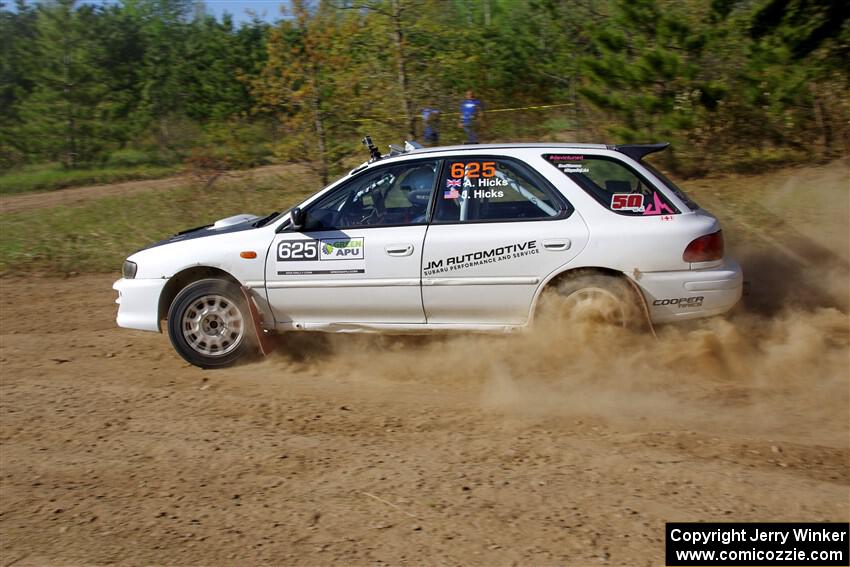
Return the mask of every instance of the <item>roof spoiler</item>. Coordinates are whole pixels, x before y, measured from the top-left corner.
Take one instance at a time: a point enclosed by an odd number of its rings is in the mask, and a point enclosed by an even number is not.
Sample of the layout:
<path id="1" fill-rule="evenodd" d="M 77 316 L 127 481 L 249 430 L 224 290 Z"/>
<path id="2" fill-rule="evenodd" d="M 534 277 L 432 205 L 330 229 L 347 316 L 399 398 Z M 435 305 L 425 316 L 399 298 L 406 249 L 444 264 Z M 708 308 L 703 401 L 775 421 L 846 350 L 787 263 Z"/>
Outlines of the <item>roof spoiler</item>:
<path id="1" fill-rule="evenodd" d="M 668 141 L 663 143 L 645 144 L 625 144 L 609 146 L 609 149 L 618 151 L 635 160 L 636 161 L 641 161 L 646 155 L 664 150 L 671 145 Z"/>

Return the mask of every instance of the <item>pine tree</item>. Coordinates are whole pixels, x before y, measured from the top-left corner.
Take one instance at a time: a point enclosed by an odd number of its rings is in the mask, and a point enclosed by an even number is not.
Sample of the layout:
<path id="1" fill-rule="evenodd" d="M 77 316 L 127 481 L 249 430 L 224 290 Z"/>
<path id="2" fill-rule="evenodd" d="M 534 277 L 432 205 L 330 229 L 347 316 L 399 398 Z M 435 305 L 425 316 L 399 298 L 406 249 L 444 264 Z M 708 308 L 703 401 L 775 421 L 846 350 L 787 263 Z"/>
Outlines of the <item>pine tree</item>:
<path id="1" fill-rule="evenodd" d="M 19 111 L 19 104 L 28 97 L 34 86 L 32 78 L 35 67 L 32 50 L 36 35 L 36 10 L 21 0 L 17 0 L 14 11 L 4 9 L 3 1 L 0 1 L 0 168 L 9 167 L 26 160 L 26 147 L 22 142 L 18 129 L 21 119 Z"/>
<path id="2" fill-rule="evenodd" d="M 582 59 L 585 82 L 579 90 L 580 94 L 595 106 L 611 114 L 614 124 L 607 129 L 620 141 L 636 141 L 668 136 L 677 129 L 691 127 L 694 107 L 700 104 L 699 76 L 699 57 L 704 40 L 699 31 L 691 26 L 685 13 L 668 4 L 662 7 L 658 0 L 616 0 L 609 5 L 611 13 L 594 27 L 591 37 L 594 53 Z"/>
<path id="3" fill-rule="evenodd" d="M 107 79 L 100 65 L 103 55 L 100 45 L 94 35 L 96 12 L 91 6 L 75 7 L 75 0 L 59 0 L 40 6 L 37 13 L 35 42 L 32 47 L 38 64 L 32 71 L 33 91 L 20 106 L 21 125 L 20 132 L 25 138 L 28 151 L 45 159 L 60 159 L 67 169 L 91 161 L 104 144 L 103 131 L 112 103 Z"/>
<path id="4" fill-rule="evenodd" d="M 140 96 L 138 113 L 145 123 L 155 124 L 155 137 L 159 146 L 164 149 L 180 144 L 187 135 L 180 131 L 180 120 L 185 114 L 186 91 L 183 82 L 190 70 L 184 56 L 186 52 L 185 45 L 192 28 L 190 22 L 195 10 L 195 0 L 122 0 L 123 9 L 133 18 L 141 36 L 144 47 L 143 59 L 139 66 L 140 70 L 139 78 Z"/>
<path id="5" fill-rule="evenodd" d="M 774 145 L 814 146 L 818 157 L 834 157 L 850 151 L 850 100 L 847 96 L 850 80 L 847 59 L 850 54 L 850 5 L 839 0 L 768 0 L 759 4 L 748 19 L 746 31 L 752 40 L 745 69 L 739 78 L 749 112 L 758 117 L 763 136 L 768 134 Z"/>

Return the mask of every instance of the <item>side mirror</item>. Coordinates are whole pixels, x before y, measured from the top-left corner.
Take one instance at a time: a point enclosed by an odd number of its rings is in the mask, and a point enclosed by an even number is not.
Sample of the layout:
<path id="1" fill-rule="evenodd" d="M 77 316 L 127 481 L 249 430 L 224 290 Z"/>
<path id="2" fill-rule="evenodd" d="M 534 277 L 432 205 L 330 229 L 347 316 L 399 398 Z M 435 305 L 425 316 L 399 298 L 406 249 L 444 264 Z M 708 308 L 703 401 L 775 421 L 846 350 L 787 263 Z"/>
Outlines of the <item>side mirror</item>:
<path id="1" fill-rule="evenodd" d="M 293 230 L 298 230 L 302 229 L 305 223 L 306 219 L 306 212 L 299 207 L 294 207 L 290 213 L 291 219 L 291 226 Z"/>

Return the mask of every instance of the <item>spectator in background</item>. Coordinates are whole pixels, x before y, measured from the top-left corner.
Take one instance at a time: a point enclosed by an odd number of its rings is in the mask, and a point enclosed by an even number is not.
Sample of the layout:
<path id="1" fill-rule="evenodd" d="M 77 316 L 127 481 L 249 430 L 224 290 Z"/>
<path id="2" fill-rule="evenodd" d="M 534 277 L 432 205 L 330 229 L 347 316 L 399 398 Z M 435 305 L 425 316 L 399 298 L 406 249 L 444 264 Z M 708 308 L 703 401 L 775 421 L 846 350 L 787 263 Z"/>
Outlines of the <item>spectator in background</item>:
<path id="1" fill-rule="evenodd" d="M 479 125 L 483 125 L 484 118 L 483 111 L 483 105 L 479 99 L 475 98 L 474 93 L 471 89 L 466 91 L 466 97 L 460 106 L 460 121 L 459 125 L 463 128 L 467 136 L 467 144 L 478 144 L 478 137 L 477 133 Z"/>
<path id="2" fill-rule="evenodd" d="M 439 145 L 439 126 L 440 110 L 434 107 L 427 107 L 427 106 L 422 109 L 422 116 L 424 129 L 423 134 L 424 141 L 426 145 L 433 146 Z"/>

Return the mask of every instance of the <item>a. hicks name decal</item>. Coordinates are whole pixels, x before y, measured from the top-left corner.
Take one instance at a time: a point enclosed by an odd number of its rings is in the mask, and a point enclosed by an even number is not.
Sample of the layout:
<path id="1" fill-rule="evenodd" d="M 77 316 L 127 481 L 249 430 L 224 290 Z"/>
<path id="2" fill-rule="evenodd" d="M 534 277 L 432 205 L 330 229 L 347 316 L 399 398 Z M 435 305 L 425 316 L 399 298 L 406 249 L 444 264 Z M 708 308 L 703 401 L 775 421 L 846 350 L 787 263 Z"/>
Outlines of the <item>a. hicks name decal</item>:
<path id="1" fill-rule="evenodd" d="M 281 241 L 277 248 L 277 258 L 278 262 L 297 261 L 350 260 L 361 260 L 365 258 L 365 238 L 336 238 L 334 239 Z"/>
<path id="2" fill-rule="evenodd" d="M 509 260 L 537 254 L 540 252 L 536 241 L 532 240 L 469 253 L 436 260 L 429 260 L 426 264 L 423 271 L 423 276 L 430 276 Z"/>

